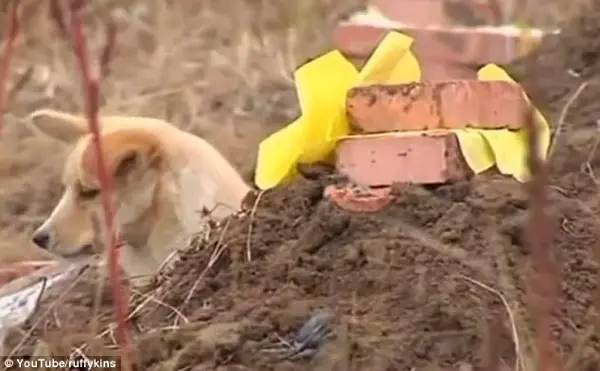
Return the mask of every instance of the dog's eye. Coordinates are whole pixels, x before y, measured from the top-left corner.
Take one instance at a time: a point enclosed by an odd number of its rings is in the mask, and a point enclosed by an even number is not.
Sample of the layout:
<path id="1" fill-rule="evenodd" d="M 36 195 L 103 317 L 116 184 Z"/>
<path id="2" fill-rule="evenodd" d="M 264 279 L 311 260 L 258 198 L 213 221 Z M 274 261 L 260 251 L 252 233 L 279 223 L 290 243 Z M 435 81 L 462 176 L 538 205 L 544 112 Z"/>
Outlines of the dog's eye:
<path id="1" fill-rule="evenodd" d="M 100 191 L 99 189 L 90 189 L 81 187 L 79 190 L 79 196 L 83 199 L 90 199 L 94 198 L 99 195 Z"/>

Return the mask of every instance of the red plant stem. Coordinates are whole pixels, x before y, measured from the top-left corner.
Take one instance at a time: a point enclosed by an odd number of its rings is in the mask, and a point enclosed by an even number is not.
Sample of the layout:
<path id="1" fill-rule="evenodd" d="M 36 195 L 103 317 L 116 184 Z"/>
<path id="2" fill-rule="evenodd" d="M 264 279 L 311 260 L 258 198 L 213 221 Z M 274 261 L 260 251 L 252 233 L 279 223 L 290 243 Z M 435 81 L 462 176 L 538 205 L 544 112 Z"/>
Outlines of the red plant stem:
<path id="1" fill-rule="evenodd" d="M 102 190 L 101 197 L 107 234 L 109 232 L 108 257 L 108 263 L 113 296 L 117 319 L 117 341 L 121 345 L 122 357 L 122 365 L 124 370 L 132 370 L 129 356 L 131 349 L 127 328 L 126 315 L 126 302 L 124 293 L 121 285 L 118 250 L 118 240 L 116 231 L 114 227 L 114 219 L 115 215 L 113 194 L 114 188 L 113 179 L 106 166 L 100 133 L 98 116 L 99 106 L 99 79 L 98 74 L 92 74 L 91 65 L 84 27 L 76 11 L 72 11 L 71 18 L 71 31 L 75 50 L 82 74 L 83 86 L 87 94 L 86 105 L 86 111 L 93 142 L 96 152 L 96 165 Z"/>
<path id="2" fill-rule="evenodd" d="M 528 295 L 530 312 L 534 322 L 535 330 L 535 344 L 537 349 L 538 361 L 537 367 L 539 371 L 563 371 L 562 361 L 554 348 L 554 338 L 552 332 L 553 312 L 557 309 L 560 292 L 560 279 L 553 251 L 553 241 L 556 228 L 553 228 L 554 220 L 546 213 L 546 208 L 549 202 L 547 192 L 548 175 L 545 163 L 539 156 L 540 150 L 540 135 L 534 109 L 532 107 L 528 121 L 529 145 L 529 161 L 532 177 L 529 182 L 530 206 L 529 215 L 526 227 L 526 236 L 531 252 L 531 270 L 528 279 L 529 286 Z"/>
<path id="3" fill-rule="evenodd" d="M 7 39 L 2 52 L 0 63 L 0 132 L 3 127 L 3 120 L 6 109 L 8 90 L 7 85 L 12 61 L 14 54 L 16 41 L 20 30 L 20 23 L 18 15 L 18 1 L 13 1 L 13 5 L 10 9 L 9 21 L 7 29 Z"/>

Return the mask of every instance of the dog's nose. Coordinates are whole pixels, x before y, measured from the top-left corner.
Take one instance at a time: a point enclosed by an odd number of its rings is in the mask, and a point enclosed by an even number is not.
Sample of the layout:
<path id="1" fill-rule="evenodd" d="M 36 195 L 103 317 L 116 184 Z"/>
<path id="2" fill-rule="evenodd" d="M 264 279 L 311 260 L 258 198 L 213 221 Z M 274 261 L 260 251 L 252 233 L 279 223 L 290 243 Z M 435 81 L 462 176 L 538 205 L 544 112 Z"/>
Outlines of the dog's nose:
<path id="1" fill-rule="evenodd" d="M 50 236 L 47 232 L 41 231 L 36 233 L 35 233 L 32 239 L 35 244 L 39 247 L 43 249 L 47 249 L 50 241 Z"/>

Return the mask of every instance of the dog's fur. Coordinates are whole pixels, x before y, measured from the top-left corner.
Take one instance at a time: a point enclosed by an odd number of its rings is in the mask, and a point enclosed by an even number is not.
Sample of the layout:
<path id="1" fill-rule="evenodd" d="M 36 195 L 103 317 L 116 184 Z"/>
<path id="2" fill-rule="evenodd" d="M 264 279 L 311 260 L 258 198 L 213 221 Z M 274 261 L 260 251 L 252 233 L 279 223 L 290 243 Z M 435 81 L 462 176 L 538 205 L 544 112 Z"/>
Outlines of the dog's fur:
<path id="1" fill-rule="evenodd" d="M 139 117 L 108 116 L 100 118 L 103 151 L 107 169 L 113 175 L 115 190 L 116 227 L 124 243 L 121 249 L 121 265 L 127 276 L 149 276 L 155 273 L 165 260 L 174 250 L 184 247 L 183 238 L 205 230 L 207 218 L 201 213 L 208 210 L 211 220 L 220 220 L 239 210 L 250 188 L 234 168 L 217 150 L 204 140 L 161 120 Z M 34 235 L 34 241 L 54 254 L 69 258 L 100 252 L 106 238 L 100 194 L 100 185 L 96 168 L 96 154 L 85 118 L 54 110 L 39 110 L 30 116 L 34 128 L 61 141 L 75 145 L 66 162 L 63 175 L 64 193 L 52 213 Z"/>

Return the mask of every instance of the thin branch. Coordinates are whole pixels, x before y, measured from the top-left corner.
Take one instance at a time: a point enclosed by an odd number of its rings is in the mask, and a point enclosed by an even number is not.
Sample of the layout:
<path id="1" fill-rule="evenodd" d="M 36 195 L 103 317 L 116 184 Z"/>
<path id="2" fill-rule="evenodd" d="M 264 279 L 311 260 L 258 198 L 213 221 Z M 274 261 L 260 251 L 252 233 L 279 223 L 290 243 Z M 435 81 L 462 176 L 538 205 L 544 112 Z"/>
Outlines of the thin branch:
<path id="1" fill-rule="evenodd" d="M 559 137 L 563 129 L 567 114 L 568 114 L 571 107 L 577 99 L 589 84 L 589 81 L 584 81 L 571 96 L 565 104 L 561 110 L 557 125 L 551 145 L 549 151 L 548 157 L 551 158 L 556 146 Z"/>
<path id="2" fill-rule="evenodd" d="M 553 314 L 558 307 L 560 292 L 560 278 L 553 250 L 553 242 L 556 229 L 551 227 L 554 221 L 548 214 L 546 210 L 549 203 L 547 188 L 548 178 L 546 165 L 540 156 L 540 134 L 534 106 L 532 104 L 528 113 L 527 128 L 529 144 L 528 161 L 532 176 L 528 184 L 530 200 L 528 220 L 525 228 L 526 238 L 531 251 L 531 262 L 530 273 L 528 277 L 528 304 L 535 328 L 535 342 L 537 353 L 537 366 L 539 371 L 560 371 L 564 369 L 561 360 L 554 347 L 554 339 L 552 331 Z"/>
<path id="3" fill-rule="evenodd" d="M 81 81 L 85 95 L 85 110 L 96 155 L 96 165 L 101 188 L 101 199 L 104 215 L 105 230 L 108 235 L 108 266 L 117 320 L 117 330 L 116 335 L 117 341 L 121 347 L 123 369 L 127 371 L 132 370 L 130 354 L 132 349 L 130 339 L 128 335 L 126 315 L 128 302 L 121 284 L 118 250 L 119 242 L 114 221 L 115 210 L 114 201 L 114 187 L 112 175 L 108 172 L 104 156 L 103 145 L 100 134 L 99 112 L 100 80 L 99 68 L 93 69 L 86 34 L 86 29 L 81 20 L 79 13 L 83 5 L 83 1 L 73 0 L 69 1 L 66 9 L 69 13 L 67 18 L 61 11 L 59 0 L 53 0 L 51 8 L 53 16 L 60 31 L 69 35 L 81 74 Z M 110 56 L 113 46 L 109 42 L 114 41 L 114 37 L 109 35 L 108 41 L 102 55 Z M 106 56 L 101 63 L 109 64 Z M 68 27 L 65 22 L 65 18 L 69 19 Z"/>

